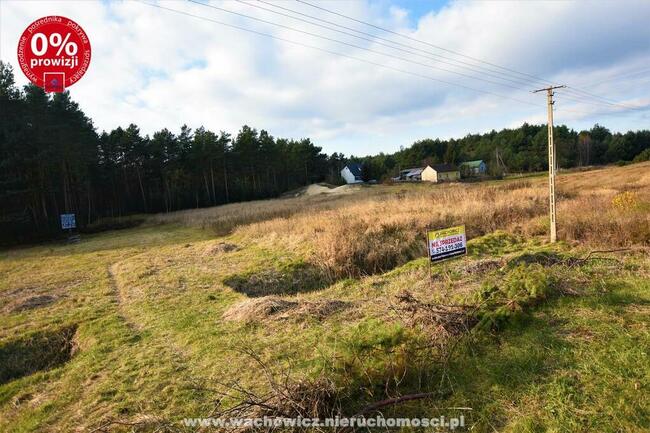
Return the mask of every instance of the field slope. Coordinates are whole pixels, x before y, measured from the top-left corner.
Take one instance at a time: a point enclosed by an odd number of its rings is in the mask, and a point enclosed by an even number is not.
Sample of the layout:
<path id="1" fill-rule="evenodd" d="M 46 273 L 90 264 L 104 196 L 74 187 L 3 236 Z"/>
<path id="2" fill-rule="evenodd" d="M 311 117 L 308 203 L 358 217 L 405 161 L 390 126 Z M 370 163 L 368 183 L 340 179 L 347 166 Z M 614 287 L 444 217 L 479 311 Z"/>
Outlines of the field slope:
<path id="1" fill-rule="evenodd" d="M 546 178 L 536 177 L 471 184 L 425 185 L 380 185 L 352 188 L 344 194 L 313 194 L 152 216 L 141 227 L 83 236 L 80 244 L 51 244 L 0 251 L 0 432 L 134 431 L 204 431 L 181 423 L 182 418 L 212 416 L 238 405 L 247 395 L 268 396 L 276 409 L 296 397 L 316 404 L 290 414 L 353 415 L 384 399 L 424 393 L 425 397 L 381 408 L 384 415 L 423 417 L 463 415 L 468 432 L 650 432 L 650 163 L 633 165 L 562 174 L 558 180 L 559 243 L 547 244 Z M 468 256 L 429 267 L 423 250 L 425 229 L 465 223 L 471 241 Z M 259 415 L 269 408 L 245 407 L 241 413 Z"/>

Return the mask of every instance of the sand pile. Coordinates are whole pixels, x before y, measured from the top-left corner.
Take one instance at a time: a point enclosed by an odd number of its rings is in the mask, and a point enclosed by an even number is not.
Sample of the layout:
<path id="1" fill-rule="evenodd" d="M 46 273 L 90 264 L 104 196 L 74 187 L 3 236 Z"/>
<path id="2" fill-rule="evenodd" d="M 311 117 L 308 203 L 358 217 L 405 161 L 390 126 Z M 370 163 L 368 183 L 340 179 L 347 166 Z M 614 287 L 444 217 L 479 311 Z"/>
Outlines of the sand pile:
<path id="1" fill-rule="evenodd" d="M 282 195 L 285 197 L 290 197 L 313 196 L 324 194 L 330 194 L 337 195 L 350 193 L 357 190 L 362 187 L 359 185 L 342 185 L 337 187 L 326 183 L 317 183 L 288 192 Z"/>

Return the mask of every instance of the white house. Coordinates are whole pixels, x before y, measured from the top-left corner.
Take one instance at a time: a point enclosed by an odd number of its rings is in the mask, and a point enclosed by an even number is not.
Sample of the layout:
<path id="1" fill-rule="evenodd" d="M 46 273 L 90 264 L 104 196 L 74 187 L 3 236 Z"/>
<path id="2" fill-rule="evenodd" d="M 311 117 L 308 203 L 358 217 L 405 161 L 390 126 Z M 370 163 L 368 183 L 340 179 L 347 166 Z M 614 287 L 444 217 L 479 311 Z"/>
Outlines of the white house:
<path id="1" fill-rule="evenodd" d="M 428 166 L 423 169 L 421 173 L 421 180 L 435 183 L 445 181 L 456 181 L 460 179 L 460 171 L 454 166 L 450 164 L 433 164 L 435 165 Z"/>
<path id="2" fill-rule="evenodd" d="M 348 163 L 340 172 L 342 177 L 343 177 L 347 184 L 363 183 L 362 168 L 361 164 L 355 163 Z"/>

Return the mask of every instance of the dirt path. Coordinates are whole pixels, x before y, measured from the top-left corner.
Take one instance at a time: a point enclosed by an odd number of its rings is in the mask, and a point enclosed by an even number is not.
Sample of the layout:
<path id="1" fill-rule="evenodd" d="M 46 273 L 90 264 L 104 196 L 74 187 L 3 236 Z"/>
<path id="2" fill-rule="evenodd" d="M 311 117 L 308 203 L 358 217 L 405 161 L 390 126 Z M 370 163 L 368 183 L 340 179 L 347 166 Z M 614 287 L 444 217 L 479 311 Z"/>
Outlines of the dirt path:
<path id="1" fill-rule="evenodd" d="M 109 282 L 113 293 L 117 308 L 118 317 L 124 321 L 131 331 L 137 334 L 141 332 L 143 329 L 141 325 L 128 318 L 127 314 L 125 313 L 124 308 L 123 301 L 119 286 L 115 277 L 114 267 L 118 263 L 114 263 L 107 266 L 107 271 L 109 278 Z"/>

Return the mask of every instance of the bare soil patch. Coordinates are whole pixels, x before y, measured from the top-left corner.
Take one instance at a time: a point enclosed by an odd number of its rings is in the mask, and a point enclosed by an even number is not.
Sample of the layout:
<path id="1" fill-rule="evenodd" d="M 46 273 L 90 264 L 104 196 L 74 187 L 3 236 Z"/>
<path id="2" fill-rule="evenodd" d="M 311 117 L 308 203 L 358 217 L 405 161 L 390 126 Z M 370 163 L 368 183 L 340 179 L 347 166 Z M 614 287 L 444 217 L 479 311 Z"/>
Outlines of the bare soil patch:
<path id="1" fill-rule="evenodd" d="M 266 296 L 262 297 L 246 300 L 230 307 L 222 316 L 226 321 L 252 322 L 270 320 L 283 320 L 292 319 L 315 318 L 322 320 L 337 312 L 350 307 L 352 303 L 336 300 L 295 300 L 297 301 L 288 300 L 275 296 Z"/>
<path id="2" fill-rule="evenodd" d="M 240 250 L 239 246 L 231 243 L 223 242 L 219 242 L 208 245 L 205 249 L 203 253 L 204 256 L 209 256 L 227 253 Z"/>
<path id="3" fill-rule="evenodd" d="M 58 298 L 52 295 L 36 295 L 28 298 L 20 302 L 12 308 L 11 307 L 11 312 L 20 312 L 46 306 L 54 303 Z"/>
<path id="4" fill-rule="evenodd" d="M 329 281 L 323 274 L 322 270 L 308 263 L 292 263 L 294 264 L 285 265 L 280 268 L 272 268 L 250 273 L 233 275 L 225 278 L 223 282 L 234 290 L 250 297 L 257 297 L 273 295 L 286 295 L 314 291 L 327 286 Z"/>
<path id="5" fill-rule="evenodd" d="M 74 339 L 77 331 L 77 324 L 50 330 L 38 332 L 5 342 L 0 345 L 0 384 L 6 383 L 12 380 L 27 376 L 37 372 L 47 370 L 64 364 L 70 360 L 74 354 L 77 346 Z"/>
<path id="6" fill-rule="evenodd" d="M 469 262 L 463 267 L 462 271 L 466 274 L 473 275 L 479 274 L 484 274 L 497 269 L 504 265 L 504 261 L 497 259 L 483 259 Z"/>

